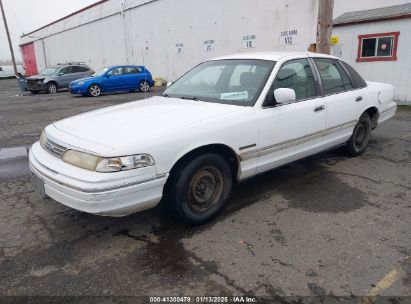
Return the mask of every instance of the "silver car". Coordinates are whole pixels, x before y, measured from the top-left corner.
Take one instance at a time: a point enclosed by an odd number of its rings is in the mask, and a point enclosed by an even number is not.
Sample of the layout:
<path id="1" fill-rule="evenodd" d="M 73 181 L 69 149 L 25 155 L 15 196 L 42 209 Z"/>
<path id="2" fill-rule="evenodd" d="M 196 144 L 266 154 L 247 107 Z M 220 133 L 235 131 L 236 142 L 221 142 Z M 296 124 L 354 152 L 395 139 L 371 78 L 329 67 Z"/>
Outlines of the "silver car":
<path id="1" fill-rule="evenodd" d="M 27 86 L 27 90 L 33 93 L 38 93 L 44 91 L 47 93 L 53 94 L 57 92 L 59 89 L 68 88 L 70 83 L 75 80 L 91 76 L 94 72 L 88 65 L 84 64 L 66 64 L 64 65 L 60 65 L 52 66 L 48 67 L 43 70 L 37 75 L 26 78 Z"/>

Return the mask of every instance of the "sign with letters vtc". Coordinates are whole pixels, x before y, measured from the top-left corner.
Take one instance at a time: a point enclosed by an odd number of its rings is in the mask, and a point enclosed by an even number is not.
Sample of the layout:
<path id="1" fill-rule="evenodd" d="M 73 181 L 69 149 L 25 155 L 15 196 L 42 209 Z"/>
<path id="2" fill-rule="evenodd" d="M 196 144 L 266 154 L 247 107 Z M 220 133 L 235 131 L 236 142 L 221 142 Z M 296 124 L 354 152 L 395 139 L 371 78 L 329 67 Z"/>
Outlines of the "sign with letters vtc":
<path id="1" fill-rule="evenodd" d="M 210 52 L 214 49 L 215 43 L 215 41 L 213 40 L 207 40 L 205 41 L 204 42 L 204 51 L 206 52 Z"/>
<path id="2" fill-rule="evenodd" d="M 280 45 L 283 46 L 289 46 L 297 44 L 298 31 L 295 29 L 292 30 L 282 31 L 280 35 Z"/>
<path id="3" fill-rule="evenodd" d="M 243 39 L 242 46 L 244 49 L 251 48 L 255 48 L 255 45 L 256 35 L 246 35 L 242 37 L 244 38 Z"/>
<path id="4" fill-rule="evenodd" d="M 177 54 L 183 54 L 184 52 L 184 44 L 182 43 L 176 43 L 176 50 Z"/>

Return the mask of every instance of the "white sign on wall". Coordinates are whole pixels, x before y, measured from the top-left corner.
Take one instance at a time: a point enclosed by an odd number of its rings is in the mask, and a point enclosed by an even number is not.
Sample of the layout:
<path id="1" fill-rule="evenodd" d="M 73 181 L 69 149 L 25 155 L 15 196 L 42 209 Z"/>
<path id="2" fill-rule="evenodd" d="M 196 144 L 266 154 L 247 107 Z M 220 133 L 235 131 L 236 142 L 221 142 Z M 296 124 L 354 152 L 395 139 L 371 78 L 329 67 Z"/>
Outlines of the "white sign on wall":
<path id="1" fill-rule="evenodd" d="M 176 43 L 176 53 L 179 54 L 183 54 L 184 52 L 184 44 L 182 43 Z"/>
<path id="2" fill-rule="evenodd" d="M 282 31 L 280 34 L 280 45 L 285 46 L 287 46 L 296 45 L 298 40 L 298 33 L 297 29 L 293 29 L 293 30 Z"/>
<path id="3" fill-rule="evenodd" d="M 204 51 L 206 52 L 210 52 L 214 49 L 215 45 L 215 41 L 213 40 L 207 40 L 205 41 L 204 42 Z"/>
<path id="4" fill-rule="evenodd" d="M 255 48 L 255 45 L 256 35 L 247 35 L 243 36 L 242 46 L 244 49 L 251 48 Z"/>

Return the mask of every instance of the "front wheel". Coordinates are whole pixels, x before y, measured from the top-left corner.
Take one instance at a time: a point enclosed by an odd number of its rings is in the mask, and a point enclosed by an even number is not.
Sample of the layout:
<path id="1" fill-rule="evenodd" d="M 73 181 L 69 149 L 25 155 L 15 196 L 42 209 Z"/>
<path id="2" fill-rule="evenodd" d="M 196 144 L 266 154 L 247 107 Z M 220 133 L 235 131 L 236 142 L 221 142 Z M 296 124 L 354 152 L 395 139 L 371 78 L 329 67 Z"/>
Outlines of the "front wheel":
<path id="1" fill-rule="evenodd" d="M 142 92 L 144 92 L 144 93 L 149 91 L 150 87 L 149 83 L 145 80 L 144 80 L 140 82 L 139 86 L 139 90 Z"/>
<path id="2" fill-rule="evenodd" d="M 232 173 L 230 167 L 222 156 L 215 154 L 209 153 L 198 156 L 187 163 L 177 172 L 175 172 L 171 178 L 169 186 L 169 197 L 174 208 L 181 219 L 189 224 L 196 225 L 204 223 L 214 218 L 224 207 L 227 199 L 231 191 L 232 183 Z"/>
<path id="3" fill-rule="evenodd" d="M 100 86 L 96 84 L 92 84 L 89 88 L 88 91 L 88 95 L 93 97 L 97 97 L 101 95 L 101 88 Z"/>
<path id="4" fill-rule="evenodd" d="M 357 124 L 354 129 L 353 133 L 347 144 L 348 153 L 352 156 L 357 156 L 363 154 L 366 149 L 368 145 L 371 136 L 372 124 L 369 114 L 366 112 L 361 115 L 361 116 Z"/>
<path id="5" fill-rule="evenodd" d="M 48 83 L 46 88 L 46 92 L 49 94 L 55 94 L 57 91 L 57 85 L 54 83 Z"/>

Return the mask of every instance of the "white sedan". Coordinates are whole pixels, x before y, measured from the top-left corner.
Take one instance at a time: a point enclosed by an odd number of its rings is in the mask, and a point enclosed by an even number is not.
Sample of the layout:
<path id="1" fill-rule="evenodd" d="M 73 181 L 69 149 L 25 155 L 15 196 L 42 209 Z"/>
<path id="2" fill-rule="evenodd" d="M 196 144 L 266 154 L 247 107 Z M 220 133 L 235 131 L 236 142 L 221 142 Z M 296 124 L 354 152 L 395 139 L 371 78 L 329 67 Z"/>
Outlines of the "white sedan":
<path id="1" fill-rule="evenodd" d="M 210 220 L 223 208 L 232 188 L 232 184 L 293 161 L 339 145 L 346 145 L 348 154 L 355 156 L 363 153 L 369 143 L 371 131 L 396 114 L 396 104 L 393 100 L 394 90 L 391 85 L 364 81 L 351 66 L 335 57 L 311 53 L 254 53 L 227 56 L 201 63 L 171 85 L 159 96 L 93 111 L 56 122 L 45 128 L 39 141 L 32 146 L 29 159 L 35 188 L 42 197 L 50 197 L 65 205 L 89 213 L 112 216 L 123 216 L 156 206 L 162 198 L 188 223 L 197 224 Z"/>

